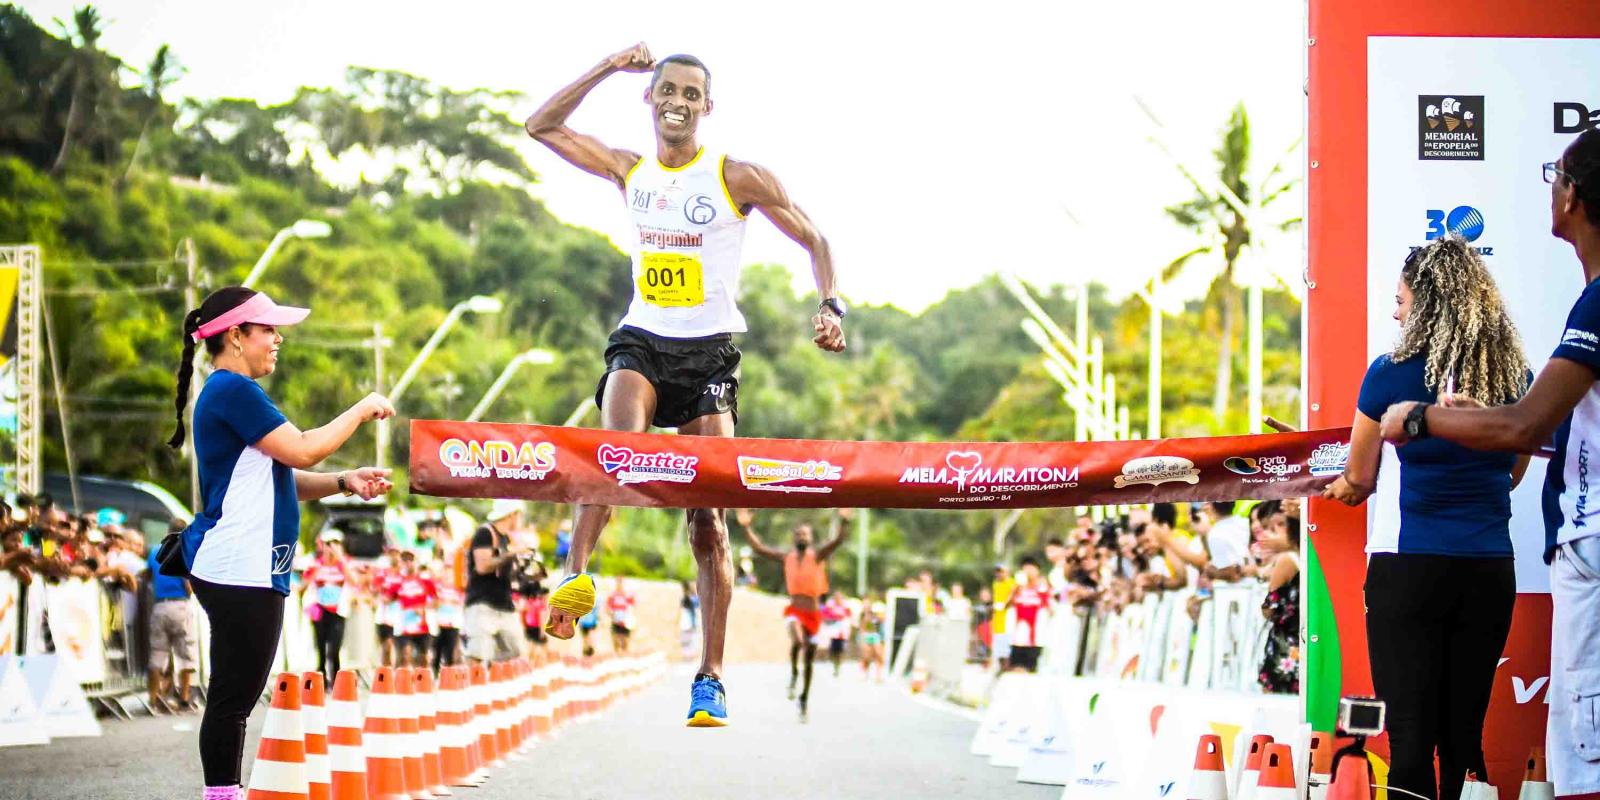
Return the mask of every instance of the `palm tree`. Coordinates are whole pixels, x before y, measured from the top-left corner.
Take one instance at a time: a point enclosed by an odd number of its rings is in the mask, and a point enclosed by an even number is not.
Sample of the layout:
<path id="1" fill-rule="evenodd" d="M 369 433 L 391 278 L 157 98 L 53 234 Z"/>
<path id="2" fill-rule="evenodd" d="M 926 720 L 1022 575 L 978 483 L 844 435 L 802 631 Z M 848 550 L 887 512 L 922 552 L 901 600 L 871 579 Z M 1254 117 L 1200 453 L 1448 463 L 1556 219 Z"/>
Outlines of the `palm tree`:
<path id="1" fill-rule="evenodd" d="M 1242 102 L 1235 107 L 1222 131 L 1222 140 L 1214 152 L 1218 170 L 1215 180 L 1203 182 L 1180 164 L 1178 168 L 1195 189 L 1194 197 L 1165 211 L 1178 224 L 1194 231 L 1202 240 L 1198 246 L 1174 260 L 1165 270 L 1164 279 L 1169 280 L 1195 265 L 1214 272 L 1210 294 L 1220 305 L 1220 340 L 1212 411 L 1219 424 L 1225 419 L 1231 399 L 1235 324 L 1242 314 L 1236 268 L 1246 248 L 1261 246 L 1251 225 L 1268 225 L 1281 231 L 1293 228 L 1301 222 L 1297 215 L 1271 224 L 1257 213 L 1290 191 L 1299 181 L 1298 177 L 1284 175 L 1283 163 L 1299 145 L 1298 139 L 1263 179 L 1253 184 L 1248 174 L 1251 150 L 1249 119 Z M 1207 254 L 1221 259 L 1199 259 Z"/>
<path id="2" fill-rule="evenodd" d="M 49 93 L 53 94 L 61 85 L 71 82 L 70 99 L 59 150 L 51 168 L 51 172 L 58 172 L 63 168 L 74 145 L 74 136 L 82 125 L 81 117 L 85 112 L 91 113 L 108 86 L 115 86 L 118 61 L 98 48 L 98 42 L 103 32 L 103 19 L 94 6 L 85 6 L 75 10 L 71 27 L 59 20 L 55 22 L 67 40 L 74 43 L 74 49 L 51 80 Z"/>
<path id="3" fill-rule="evenodd" d="M 172 54 L 169 45 L 163 43 L 154 55 L 146 70 L 143 80 L 143 90 L 145 106 L 140 132 L 133 154 L 123 175 L 123 181 L 131 175 L 147 145 L 147 138 L 152 122 L 162 115 L 165 107 L 163 92 L 182 75 L 184 69 Z"/>

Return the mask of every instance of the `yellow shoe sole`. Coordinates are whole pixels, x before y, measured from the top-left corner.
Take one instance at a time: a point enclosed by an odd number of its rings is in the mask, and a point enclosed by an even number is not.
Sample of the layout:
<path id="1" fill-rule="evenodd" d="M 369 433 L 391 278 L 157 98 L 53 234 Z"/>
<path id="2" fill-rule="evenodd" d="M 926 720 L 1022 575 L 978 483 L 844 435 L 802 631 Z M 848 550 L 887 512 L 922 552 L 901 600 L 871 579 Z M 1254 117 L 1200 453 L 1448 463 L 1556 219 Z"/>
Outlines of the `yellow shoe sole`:
<path id="1" fill-rule="evenodd" d="M 570 614 L 576 618 L 581 618 L 594 609 L 596 588 L 592 577 L 584 574 L 557 588 L 551 595 L 549 602 L 550 608 Z M 562 636 L 554 632 L 553 619 L 547 621 L 544 627 L 545 632 L 555 638 L 565 640 L 571 639 L 577 630 L 574 623 L 574 633 Z M 587 587 L 577 586 L 585 579 L 589 580 Z"/>
<path id="2" fill-rule="evenodd" d="M 687 721 L 687 727 L 702 728 L 718 728 L 727 726 L 727 720 L 724 718 L 717 718 L 704 711 L 694 713 L 696 714 Z"/>

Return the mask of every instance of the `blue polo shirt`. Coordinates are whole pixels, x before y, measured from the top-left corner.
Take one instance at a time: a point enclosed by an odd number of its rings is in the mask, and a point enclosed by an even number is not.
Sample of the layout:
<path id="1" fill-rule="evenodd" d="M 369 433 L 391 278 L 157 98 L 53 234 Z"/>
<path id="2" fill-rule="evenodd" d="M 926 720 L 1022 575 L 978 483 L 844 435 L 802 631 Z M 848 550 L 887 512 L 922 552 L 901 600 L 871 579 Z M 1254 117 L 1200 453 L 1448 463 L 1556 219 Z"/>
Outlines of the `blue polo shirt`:
<path id="1" fill-rule="evenodd" d="M 1510 557 L 1514 555 L 1509 532 L 1511 473 L 1518 457 L 1514 454 L 1481 452 L 1439 438 L 1427 438 L 1396 448 L 1400 465 L 1399 528 L 1370 530 L 1367 552 L 1484 557 Z M 1361 384 L 1357 405 L 1362 415 L 1379 422 L 1391 404 L 1412 401 L 1435 403 L 1439 395 L 1424 384 L 1426 354 L 1419 354 L 1399 363 L 1386 353 L 1372 362 Z"/>
<path id="2" fill-rule="evenodd" d="M 1600 506 L 1600 477 L 1595 471 L 1600 465 L 1596 460 L 1600 455 L 1600 384 L 1592 384 L 1556 433 L 1553 455 L 1547 468 L 1542 501 L 1546 533 L 1546 562 L 1550 560 L 1559 545 L 1600 533 L 1600 520 L 1592 519 Z M 1565 359 L 1588 367 L 1596 376 L 1600 376 L 1600 290 L 1598 281 L 1588 284 L 1569 313 L 1561 341 L 1551 359 Z"/>
<path id="3" fill-rule="evenodd" d="M 254 380 L 223 369 L 211 374 L 195 404 L 193 430 L 204 507 L 184 533 L 184 555 L 193 577 L 215 584 L 273 589 L 286 596 L 289 592 L 291 565 L 299 533 L 299 507 L 292 469 L 274 460 L 254 445 L 287 420 Z"/>

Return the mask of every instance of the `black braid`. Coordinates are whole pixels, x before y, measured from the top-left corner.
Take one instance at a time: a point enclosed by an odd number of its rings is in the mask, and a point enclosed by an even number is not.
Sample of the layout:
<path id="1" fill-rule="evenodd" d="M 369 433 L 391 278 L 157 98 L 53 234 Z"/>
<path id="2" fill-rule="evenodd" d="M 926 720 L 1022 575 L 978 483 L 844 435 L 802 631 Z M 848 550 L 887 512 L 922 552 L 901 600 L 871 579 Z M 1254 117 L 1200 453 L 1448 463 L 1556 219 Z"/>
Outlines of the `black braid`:
<path id="1" fill-rule="evenodd" d="M 183 328 L 184 343 L 181 361 L 177 371 L 177 393 L 175 402 L 177 422 L 175 433 L 168 442 L 169 448 L 178 449 L 183 445 L 186 433 L 184 418 L 189 396 L 193 370 L 193 361 L 196 342 L 192 336 L 200 328 L 202 311 L 198 308 L 190 311 L 185 318 Z"/>

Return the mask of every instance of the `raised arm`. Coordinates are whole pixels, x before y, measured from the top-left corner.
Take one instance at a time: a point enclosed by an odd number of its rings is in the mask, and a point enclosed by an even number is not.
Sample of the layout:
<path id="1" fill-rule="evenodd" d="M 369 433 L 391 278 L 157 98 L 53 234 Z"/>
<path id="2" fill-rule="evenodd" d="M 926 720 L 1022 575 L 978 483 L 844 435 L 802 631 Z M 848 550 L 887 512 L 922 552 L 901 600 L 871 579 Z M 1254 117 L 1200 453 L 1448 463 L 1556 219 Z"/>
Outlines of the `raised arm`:
<path id="1" fill-rule="evenodd" d="M 768 169 L 752 163 L 730 159 L 725 161 L 724 178 L 735 207 L 741 211 L 752 207 L 762 212 L 780 231 L 807 250 L 812 260 L 812 268 L 820 302 L 838 296 L 835 273 L 828 242 L 807 215 L 791 200 L 778 180 Z M 846 344 L 840 316 L 823 306 L 812 320 L 817 335 L 814 340 L 818 347 L 831 352 L 843 352 Z"/>
<path id="2" fill-rule="evenodd" d="M 830 538 L 818 548 L 817 557 L 822 560 L 829 558 L 842 544 L 847 534 L 847 523 L 853 518 L 853 509 L 845 508 L 839 508 L 831 526 Z"/>
<path id="3" fill-rule="evenodd" d="M 580 169 L 608 180 L 621 189 L 628 174 L 641 157 L 631 151 L 609 148 L 595 137 L 573 131 L 565 123 L 591 90 L 609 76 L 617 72 L 650 72 L 654 67 L 654 60 L 643 42 L 607 57 L 590 69 L 576 81 L 560 90 L 526 120 L 525 129 L 530 136 L 548 147 L 565 160 Z"/>
<path id="4" fill-rule="evenodd" d="M 394 415 L 393 406 L 382 396 L 373 392 L 326 425 L 304 432 L 289 422 L 284 422 L 257 441 L 254 446 L 276 461 L 293 468 L 303 470 L 315 466 L 336 451 L 364 422 L 386 419 Z"/>
<path id="5" fill-rule="evenodd" d="M 786 557 L 783 553 L 766 545 L 758 536 L 752 528 L 753 514 L 747 509 L 738 509 L 735 514 L 736 521 L 744 533 L 753 551 L 757 554 L 770 559 L 781 562 Z"/>

